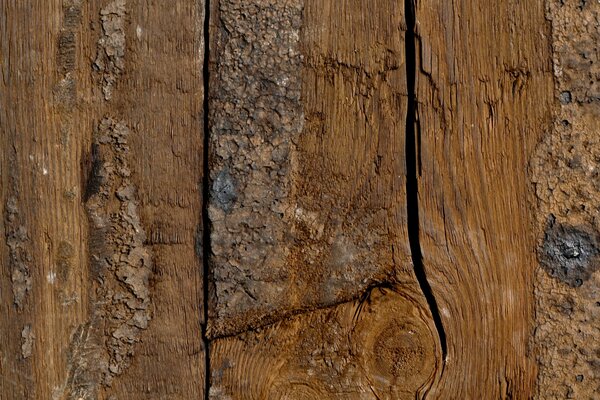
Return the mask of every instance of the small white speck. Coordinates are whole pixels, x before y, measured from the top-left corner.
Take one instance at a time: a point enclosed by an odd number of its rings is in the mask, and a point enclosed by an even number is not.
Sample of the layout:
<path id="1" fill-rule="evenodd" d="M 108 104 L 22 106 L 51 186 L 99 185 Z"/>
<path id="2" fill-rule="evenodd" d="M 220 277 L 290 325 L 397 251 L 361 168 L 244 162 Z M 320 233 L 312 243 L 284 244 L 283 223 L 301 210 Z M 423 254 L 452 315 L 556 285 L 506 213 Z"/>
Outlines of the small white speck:
<path id="1" fill-rule="evenodd" d="M 42 170 L 43 175 L 48 175 L 48 169 L 45 167 L 43 167 Z"/>
<path id="2" fill-rule="evenodd" d="M 142 31 L 142 29 L 138 24 L 136 28 L 136 33 L 138 40 L 141 39 Z"/>
<path id="3" fill-rule="evenodd" d="M 53 284 L 55 284 L 54 283 L 56 279 L 56 273 L 52 271 L 50 271 L 47 275 L 47 279 L 48 283 Z"/>

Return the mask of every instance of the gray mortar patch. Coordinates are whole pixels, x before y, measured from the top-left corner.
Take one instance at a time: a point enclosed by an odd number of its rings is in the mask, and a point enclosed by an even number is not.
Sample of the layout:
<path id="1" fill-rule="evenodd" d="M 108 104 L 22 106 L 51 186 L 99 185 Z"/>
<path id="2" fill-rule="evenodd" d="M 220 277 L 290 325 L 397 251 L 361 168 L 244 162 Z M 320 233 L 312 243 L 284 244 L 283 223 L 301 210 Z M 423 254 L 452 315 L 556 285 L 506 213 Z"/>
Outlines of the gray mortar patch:
<path id="1" fill-rule="evenodd" d="M 98 126 L 94 141 L 99 165 L 96 172 L 101 178 L 97 190 L 91 193 L 86 205 L 90 227 L 90 266 L 97 285 L 91 320 L 77 331 L 72 340 L 69 364 L 69 378 L 65 390 L 72 398 L 80 397 L 93 399 L 99 383 L 109 386 L 114 378 L 122 374 L 130 364 L 136 343 L 140 341 L 141 332 L 146 329 L 151 318 L 150 280 L 152 273 L 152 261 L 149 249 L 145 246 L 146 234 L 139 217 L 136 191 L 131 178 L 128 137 L 133 133 L 125 123 L 105 117 Z"/>
<path id="2" fill-rule="evenodd" d="M 124 69 L 124 59 L 126 48 L 125 22 L 126 10 L 126 0 L 115 0 L 101 10 L 100 15 L 102 29 L 102 33 L 98 41 L 97 52 L 97 56 L 94 62 L 94 67 L 101 75 L 101 83 L 104 99 L 108 101 L 112 98 L 113 89 Z"/>
<path id="3" fill-rule="evenodd" d="M 546 230 L 542 246 L 539 253 L 541 264 L 548 273 L 555 278 L 572 287 L 579 287 L 591 277 L 592 273 L 598 269 L 600 252 L 600 243 L 597 235 L 588 229 L 567 225 L 555 223 L 550 223 Z"/>
<path id="4" fill-rule="evenodd" d="M 249 312 L 268 314 L 271 310 L 285 307 L 288 300 L 282 292 L 289 284 L 289 278 L 284 268 L 292 242 L 288 234 L 293 219 L 294 197 L 292 181 L 296 139 L 302 130 L 304 121 L 303 110 L 300 100 L 302 59 L 299 49 L 303 2 L 299 0 L 280 1 L 272 0 L 221 0 L 218 9 L 219 27 L 216 42 L 216 76 L 210 96 L 210 118 L 213 123 L 210 133 L 210 160 L 211 196 L 209 206 L 209 215 L 211 222 L 211 266 L 214 283 L 210 313 L 211 324 L 208 331 L 222 331 L 224 326 L 245 323 L 239 316 Z"/>

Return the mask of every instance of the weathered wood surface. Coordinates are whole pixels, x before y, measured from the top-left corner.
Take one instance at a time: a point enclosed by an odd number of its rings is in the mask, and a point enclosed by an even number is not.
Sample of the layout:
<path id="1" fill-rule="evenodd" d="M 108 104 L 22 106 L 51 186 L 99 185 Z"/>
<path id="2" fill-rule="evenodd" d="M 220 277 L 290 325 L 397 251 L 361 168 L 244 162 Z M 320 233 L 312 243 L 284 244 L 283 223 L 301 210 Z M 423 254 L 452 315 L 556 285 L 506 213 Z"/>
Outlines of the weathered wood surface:
<path id="1" fill-rule="evenodd" d="M 213 282 L 209 307 L 209 337 L 234 335 L 279 320 L 285 321 L 258 331 L 216 340 L 211 346 L 210 398 L 284 398 L 294 393 L 299 398 L 360 398 L 378 396 L 413 398 L 416 391 L 427 392 L 441 366 L 439 337 L 413 271 L 407 229 L 405 133 L 407 106 L 404 5 L 396 1 L 383 0 L 370 4 L 360 1 L 296 1 L 290 2 L 225 0 L 211 3 L 211 72 L 215 71 L 210 84 L 210 167 L 213 184 L 210 203 L 212 256 L 209 265 Z M 392 289 L 378 296 L 394 313 L 379 305 L 370 310 L 368 290 L 382 284 Z"/>
<path id="2" fill-rule="evenodd" d="M 0 3 L 1 70 L 0 111 L 3 227 L 0 335 L 0 399 L 135 399 L 200 398 L 204 390 L 204 351 L 201 334 L 203 291 L 202 263 L 196 246 L 201 221 L 203 62 L 203 2 L 162 3 L 146 1 L 4 1 Z"/>
<path id="3" fill-rule="evenodd" d="M 385 281 L 412 279 L 406 222 L 404 137 L 406 108 L 402 3 L 382 0 L 370 5 L 360 1 L 316 2 L 232 1 L 212 2 L 212 76 L 210 94 L 211 153 L 210 165 L 212 182 L 210 207 L 212 256 L 210 262 L 214 296 L 210 305 L 209 332 L 212 337 L 237 333 L 303 310 L 335 304 L 358 297 L 369 287 Z"/>
<path id="4" fill-rule="evenodd" d="M 215 340 L 211 346 L 211 376 L 210 399 L 383 399 L 414 399 L 416 394 L 423 396 L 428 392 L 439 368 L 438 357 L 437 333 L 433 324 L 427 324 L 431 317 L 422 311 L 420 304 L 404 292 L 377 288 L 360 300 L 322 309 L 285 319 L 256 332 L 243 333 L 234 337 Z"/>
<path id="5" fill-rule="evenodd" d="M 475 2 L 467 0 L 285 0 L 137 1 L 131 0 L 0 0 L 0 229 L 0 399 L 465 399 L 596 398 L 598 390 L 599 304 L 598 146 L 597 21 L 600 5 L 595 2 L 554 0 Z"/>
<path id="6" fill-rule="evenodd" d="M 533 275 L 537 264 L 535 253 L 536 233 L 527 168 L 537 143 L 551 121 L 552 81 L 551 55 L 549 51 L 549 31 L 545 18 L 543 2 L 500 1 L 484 3 L 467 1 L 418 1 L 416 11 L 418 60 L 416 86 L 418 130 L 420 136 L 419 163 L 420 240 L 425 270 L 439 307 L 448 345 L 446 365 L 440 381 L 431 394 L 433 398 L 530 398 L 534 393 L 536 374 L 536 358 L 529 346 L 534 327 Z"/>

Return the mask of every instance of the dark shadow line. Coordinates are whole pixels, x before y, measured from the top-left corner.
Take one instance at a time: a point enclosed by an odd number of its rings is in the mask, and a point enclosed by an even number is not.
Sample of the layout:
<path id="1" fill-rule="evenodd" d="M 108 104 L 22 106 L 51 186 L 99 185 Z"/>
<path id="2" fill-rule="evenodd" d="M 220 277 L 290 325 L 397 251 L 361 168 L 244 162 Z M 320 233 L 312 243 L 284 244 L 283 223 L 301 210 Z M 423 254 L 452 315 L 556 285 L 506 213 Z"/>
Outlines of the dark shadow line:
<path id="1" fill-rule="evenodd" d="M 417 118 L 416 71 L 416 20 L 414 0 L 405 0 L 405 16 L 407 29 L 405 39 L 406 73 L 408 100 L 406 122 L 406 145 L 405 149 L 406 157 L 406 185 L 407 207 L 407 220 L 409 241 L 414 271 L 418 282 L 430 309 L 439 337 L 442 355 L 442 362 L 445 363 L 447 352 L 447 345 L 446 336 L 438 306 L 431 287 L 428 281 L 423 262 L 420 240 L 419 197 L 418 190 L 419 186 L 418 179 L 420 172 L 420 123 Z"/>
<path id="2" fill-rule="evenodd" d="M 204 346 L 204 362 L 205 366 L 204 387 L 204 400 L 209 400 L 209 394 L 211 378 L 210 349 L 210 344 L 207 334 L 207 330 L 209 311 L 209 284 L 210 270 L 209 265 L 211 249 L 210 235 L 211 229 L 208 213 L 210 194 L 209 146 L 210 142 L 209 103 L 209 92 L 210 74 L 209 70 L 210 62 L 210 0 L 204 0 L 203 43 L 204 47 L 203 74 L 203 155 L 202 182 L 202 259 L 203 281 L 203 319 L 201 329 L 202 339 Z"/>

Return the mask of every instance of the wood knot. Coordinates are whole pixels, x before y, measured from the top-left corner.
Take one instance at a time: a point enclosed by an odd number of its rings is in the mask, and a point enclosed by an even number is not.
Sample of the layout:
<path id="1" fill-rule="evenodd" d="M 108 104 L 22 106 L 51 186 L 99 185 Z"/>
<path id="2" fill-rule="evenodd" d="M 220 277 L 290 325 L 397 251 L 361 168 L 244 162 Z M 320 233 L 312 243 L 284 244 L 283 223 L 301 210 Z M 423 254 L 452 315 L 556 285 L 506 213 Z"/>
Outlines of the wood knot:
<path id="1" fill-rule="evenodd" d="M 436 365 L 436 351 L 437 345 L 430 327 L 423 318 L 418 306 L 409 299 L 393 291 L 380 292 L 376 291 L 370 296 L 369 304 L 363 307 L 362 316 L 355 329 L 355 351 L 361 354 L 360 358 L 364 369 L 373 385 L 376 392 L 394 398 L 403 398 L 410 394 L 413 395 L 421 387 L 429 382 L 435 371 Z"/>
<path id="2" fill-rule="evenodd" d="M 376 375 L 385 377 L 390 381 L 397 379 L 405 379 L 418 374 L 421 372 L 426 360 L 427 353 L 424 348 L 417 327 L 395 320 L 389 323 L 375 338 L 373 353 L 375 356 L 370 360 L 371 364 L 371 369 L 380 372 Z"/>

